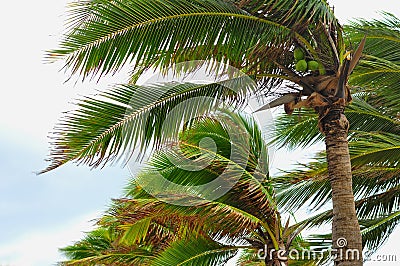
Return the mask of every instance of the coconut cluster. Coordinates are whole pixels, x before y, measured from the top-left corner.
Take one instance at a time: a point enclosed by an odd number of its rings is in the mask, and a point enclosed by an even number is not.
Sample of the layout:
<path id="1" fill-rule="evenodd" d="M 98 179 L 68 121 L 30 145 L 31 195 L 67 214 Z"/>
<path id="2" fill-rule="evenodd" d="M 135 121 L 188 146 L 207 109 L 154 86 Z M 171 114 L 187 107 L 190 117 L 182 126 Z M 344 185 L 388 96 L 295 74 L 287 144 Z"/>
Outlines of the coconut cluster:
<path id="1" fill-rule="evenodd" d="M 326 73 L 325 67 L 324 67 L 322 63 L 312 60 L 306 61 L 304 52 L 301 48 L 297 47 L 294 51 L 294 58 L 296 62 L 295 69 L 299 72 L 305 72 L 310 71 L 317 72 L 317 70 L 320 75 L 325 75 Z"/>

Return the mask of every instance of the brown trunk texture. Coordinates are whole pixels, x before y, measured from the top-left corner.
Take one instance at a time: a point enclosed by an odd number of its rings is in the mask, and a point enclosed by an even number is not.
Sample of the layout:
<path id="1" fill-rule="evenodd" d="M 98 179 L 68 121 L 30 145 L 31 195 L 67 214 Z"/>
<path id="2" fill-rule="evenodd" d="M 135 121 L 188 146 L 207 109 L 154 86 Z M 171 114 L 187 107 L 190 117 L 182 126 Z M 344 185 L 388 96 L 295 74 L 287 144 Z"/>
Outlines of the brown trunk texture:
<path id="1" fill-rule="evenodd" d="M 265 260 L 265 265 L 268 266 L 287 266 L 288 264 L 288 260 L 286 259 L 279 259 L 277 255 L 277 252 L 274 252 L 272 255 L 272 260 L 268 254 L 267 258 Z"/>
<path id="2" fill-rule="evenodd" d="M 333 106 L 324 116 L 320 115 L 320 124 L 325 135 L 326 148 L 329 177 L 332 189 L 333 217 L 332 231 L 333 253 L 335 260 L 335 265 L 345 266 L 350 265 L 363 265 L 362 258 L 362 239 L 359 225 L 355 209 L 354 197 L 352 187 L 352 180 L 351 165 L 347 139 L 348 133 L 348 121 L 343 112 L 344 108 L 341 106 Z"/>
<path id="3" fill-rule="evenodd" d="M 288 258 L 284 254 L 286 253 L 286 249 L 284 244 L 283 241 L 280 241 L 279 246 L 279 251 L 275 250 L 274 246 L 271 241 L 267 246 L 267 253 L 265 259 L 265 265 L 268 266 L 287 266 L 288 264 Z"/>

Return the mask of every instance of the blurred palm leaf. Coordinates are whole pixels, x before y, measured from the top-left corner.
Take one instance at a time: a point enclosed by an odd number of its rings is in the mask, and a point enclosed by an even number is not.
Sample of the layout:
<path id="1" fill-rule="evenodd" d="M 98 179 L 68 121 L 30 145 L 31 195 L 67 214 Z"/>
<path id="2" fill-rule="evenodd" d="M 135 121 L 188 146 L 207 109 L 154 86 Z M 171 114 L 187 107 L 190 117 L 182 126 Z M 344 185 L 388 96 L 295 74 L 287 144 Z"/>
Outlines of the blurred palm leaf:
<path id="1" fill-rule="evenodd" d="M 273 243 L 278 246 L 283 243 L 296 246 L 301 242 L 294 233 L 302 228 L 297 225 L 282 227 L 276 207 L 274 191 L 269 180 L 266 164 L 265 144 L 260 135 L 260 131 L 253 119 L 232 113 L 217 113 L 215 117 L 200 117 L 194 120 L 186 130 L 180 134 L 180 142 L 172 145 L 181 148 L 182 152 L 174 154 L 195 161 L 206 153 L 213 154 L 209 167 L 191 172 L 178 167 L 182 164 L 174 165 L 168 159 L 169 152 L 174 150 L 169 143 L 169 150 L 159 149 L 149 162 L 149 166 L 143 169 L 126 188 L 126 197 L 118 200 L 114 200 L 113 207 L 98 221 L 99 229 L 90 234 L 83 240 L 62 250 L 69 260 L 63 265 L 95 265 L 99 263 L 121 265 L 132 263 L 136 265 L 222 265 L 239 251 L 244 249 L 257 250 Z M 185 190 L 179 190 L 182 201 L 193 203 L 188 205 L 176 205 L 161 200 L 141 187 L 142 182 L 149 179 L 149 175 L 153 174 L 151 169 L 158 171 L 167 180 L 183 186 L 201 184 L 205 180 L 209 181 L 220 175 L 222 171 L 231 171 L 231 176 L 238 175 L 238 181 L 228 193 L 214 200 L 206 200 L 194 189 L 185 194 Z M 230 158 L 232 145 L 246 145 L 250 147 L 246 162 L 243 166 L 240 158 Z M 241 135 L 247 132 L 249 139 L 247 143 L 232 143 L 228 133 L 231 125 L 234 125 L 237 133 Z M 207 151 L 200 141 L 205 138 L 212 138 L 219 149 Z M 95 246 L 88 240 L 101 231 L 100 242 L 105 244 Z M 230 161 L 243 168 L 239 171 L 228 169 L 224 161 Z M 165 187 L 164 195 L 174 197 Z M 190 178 L 184 178 L 187 173 Z M 241 131 L 236 127 L 240 125 Z"/>

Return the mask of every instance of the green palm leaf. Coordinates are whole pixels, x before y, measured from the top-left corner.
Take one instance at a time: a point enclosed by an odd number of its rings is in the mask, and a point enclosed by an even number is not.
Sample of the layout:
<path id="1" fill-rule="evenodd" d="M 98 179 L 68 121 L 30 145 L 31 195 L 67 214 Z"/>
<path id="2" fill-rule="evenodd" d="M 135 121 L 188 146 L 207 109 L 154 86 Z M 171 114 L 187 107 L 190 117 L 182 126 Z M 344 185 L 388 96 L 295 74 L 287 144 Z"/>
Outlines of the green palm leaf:
<path id="1" fill-rule="evenodd" d="M 229 246 L 221 244 L 206 238 L 191 238 L 193 239 L 178 241 L 173 243 L 156 258 L 151 265 L 157 266 L 172 265 L 182 266 L 191 265 L 215 265 L 215 266 L 223 264 L 235 255 L 238 249 L 238 246 Z"/>
<path id="2" fill-rule="evenodd" d="M 323 136 L 318 129 L 317 125 L 318 123 L 318 117 L 315 113 L 310 110 L 303 110 L 301 111 L 295 111 L 293 115 L 289 116 L 285 115 L 281 115 L 277 118 L 275 122 L 275 126 L 276 130 L 272 133 L 273 137 L 272 143 L 278 144 L 280 148 L 285 147 L 289 149 L 293 149 L 297 147 L 306 147 L 316 143 L 323 140 Z"/>
<path id="3" fill-rule="evenodd" d="M 93 253 L 64 253 L 71 259 L 65 265 L 86 265 L 100 263 L 120 265 L 132 263 L 139 265 L 222 265 L 240 249 L 254 248 L 254 243 L 261 245 L 270 238 L 277 245 L 281 238 L 290 238 L 292 233 L 298 226 L 282 229 L 279 225 L 280 218 L 274 206 L 273 190 L 265 172 L 256 163 L 264 157 L 265 145 L 256 123 L 252 119 L 232 113 L 218 113 L 213 116 L 196 118 L 185 131 L 179 135 L 181 147 L 185 151 L 184 145 L 188 145 L 187 151 L 178 154 L 193 159 L 200 158 L 205 151 L 212 155 L 213 160 L 210 164 L 213 171 L 202 169 L 188 178 L 184 178 L 187 172 L 166 160 L 165 151 L 161 148 L 148 163 L 157 167 L 164 177 L 178 184 L 195 184 L 200 180 L 208 180 L 225 168 L 223 160 L 229 160 L 231 146 L 237 144 L 240 148 L 241 143 L 231 143 L 226 125 L 233 122 L 220 117 L 228 116 L 243 123 L 232 123 L 240 126 L 250 137 L 251 148 L 247 164 L 241 166 L 239 180 L 227 194 L 212 201 L 193 199 L 192 195 L 182 199 L 187 202 L 197 200 L 197 206 L 185 206 L 170 204 L 154 197 L 141 187 L 138 176 L 133 179 L 126 189 L 126 198 L 116 200 L 106 215 L 99 220 L 99 225 L 106 234 L 112 233 L 110 240 L 106 239 L 106 246 Z M 205 150 L 205 146 L 199 145 L 199 141 L 205 137 L 212 138 L 217 145 L 218 150 Z M 78 250 L 82 246 L 89 245 L 85 239 L 64 250 Z M 140 174 L 145 180 L 150 168 L 145 168 Z M 237 129 L 236 133 L 243 136 L 243 132 Z M 147 257 L 144 251 L 152 255 Z M 232 170 L 232 176 L 237 173 Z"/>
<path id="4" fill-rule="evenodd" d="M 71 22 L 74 27 L 65 36 L 60 49 L 49 52 L 49 56 L 53 58 L 64 58 L 68 67 L 74 72 L 80 72 L 84 77 L 91 73 L 97 73 L 104 74 L 116 71 L 127 62 L 132 62 L 136 65 L 153 65 L 169 66 L 176 58 L 193 59 L 208 59 L 221 57 L 222 61 L 229 59 L 234 65 L 243 64 L 248 65 L 249 61 L 244 55 L 251 53 L 254 46 L 257 42 L 283 44 L 291 34 L 290 29 L 273 21 L 259 19 L 239 9 L 227 1 L 172 0 L 168 1 L 152 0 L 148 1 L 136 0 L 127 1 L 121 0 L 111 1 L 99 0 L 97 1 L 87 1 L 74 6 Z M 225 54 L 231 55 L 226 59 Z M 192 54 L 190 58 L 188 51 Z"/>
<path id="5" fill-rule="evenodd" d="M 367 252 L 367 256 L 372 254 L 376 252 L 387 240 L 393 231 L 400 222 L 400 214 L 397 210 L 384 215 L 374 217 L 370 219 L 359 219 L 363 241 L 363 247 Z M 313 226 L 319 226 L 326 223 L 330 223 L 332 220 L 332 211 L 330 210 L 319 214 L 308 219 L 303 222 Z M 331 238 L 331 234 L 325 234 L 323 235 L 311 235 L 307 237 L 307 241 L 314 242 L 314 245 L 319 246 L 323 243 L 329 243 Z"/>
<path id="6" fill-rule="evenodd" d="M 294 171 L 289 173 L 284 177 L 273 179 L 279 189 L 277 195 L 280 208 L 289 211 L 294 211 L 308 204 L 311 211 L 315 211 L 326 204 L 330 201 L 330 185 L 328 180 L 326 163 L 322 161 L 313 163 L 311 169 L 304 168 L 304 171 Z M 397 192 L 399 183 L 400 171 L 399 167 L 377 167 L 366 166 L 353 169 L 353 188 L 357 201 L 357 209 L 360 216 L 367 218 L 369 213 L 375 216 L 379 213 L 373 212 L 373 209 L 379 209 L 384 208 L 390 211 L 399 204 L 395 203 L 399 200 Z"/>
<path id="7" fill-rule="evenodd" d="M 360 225 L 362 229 L 363 245 L 368 248 L 370 254 L 374 252 L 385 243 L 389 236 L 400 222 L 400 211 L 395 212 L 391 213 L 382 217 L 377 218 L 368 220 L 361 220 Z"/>
<path id="8" fill-rule="evenodd" d="M 318 117 L 310 110 L 303 110 L 301 111 L 295 111 L 294 115 L 290 116 L 284 115 L 279 116 L 276 121 L 276 130 L 274 134 L 272 142 L 290 149 L 298 147 L 304 148 L 317 143 L 323 140 L 323 136 L 318 129 Z M 371 97 L 368 95 L 361 95 L 357 94 L 353 96 L 353 101 L 350 106 L 348 106 L 345 112 L 350 124 L 349 132 L 350 138 L 355 137 L 357 132 L 365 132 L 384 131 L 390 133 L 396 133 L 400 132 L 400 123 L 392 117 L 387 115 L 384 110 L 383 110 L 371 102 Z"/>
<path id="9" fill-rule="evenodd" d="M 162 149 L 154 154 L 147 167 L 135 177 L 135 181 L 127 192 L 128 196 L 149 196 L 136 188 L 138 184 L 145 184 L 150 180 L 154 180 L 153 176 L 162 175 L 162 180 L 156 179 L 156 184 L 146 185 L 146 189 L 152 189 L 152 195 L 169 198 L 178 196 L 181 201 L 186 203 L 191 201 L 195 204 L 200 204 L 196 210 L 201 211 L 202 215 L 210 219 L 214 219 L 217 224 L 219 219 L 222 223 L 229 222 L 228 217 L 235 217 L 245 224 L 249 223 L 254 225 L 263 221 L 253 217 L 262 213 L 267 217 L 274 209 L 273 192 L 269 184 L 264 182 L 268 173 L 258 166 L 266 164 L 264 156 L 265 146 L 254 121 L 238 115 L 224 113 L 210 117 L 199 118 L 193 121 L 192 125 L 180 136 L 179 151 L 177 151 L 169 144 L 167 150 Z M 209 182 L 216 178 L 221 178 L 222 172 L 226 178 L 226 184 L 230 184 L 230 179 L 236 180 L 231 191 L 214 202 L 204 200 L 204 191 L 197 191 L 196 186 Z M 195 170 L 185 170 L 183 163 L 169 160 L 172 158 L 183 157 L 188 161 L 184 163 L 192 167 L 203 160 L 210 165 L 206 168 Z M 243 143 L 232 141 L 226 129 L 233 126 L 235 133 L 241 136 L 248 134 L 250 138 L 244 143 L 247 147 L 242 147 Z M 211 138 L 217 145 L 217 151 L 207 149 L 203 147 L 199 149 L 199 142 L 205 138 Z M 172 212 L 187 213 L 192 213 L 191 209 L 180 206 L 167 206 Z M 179 188 L 175 195 L 168 191 L 169 185 L 164 181 L 185 186 Z M 240 155 L 245 157 L 231 157 L 232 146 L 238 147 Z M 247 202 L 253 206 L 242 213 L 242 205 L 246 206 Z M 213 217 L 208 217 L 207 212 L 213 213 Z M 229 116 L 235 120 L 227 120 L 225 116 Z M 212 185 L 211 189 L 213 193 L 216 188 Z M 239 129 L 237 125 L 241 125 L 245 128 Z M 251 151 L 243 152 L 250 147 Z M 234 167 L 227 167 L 229 165 Z"/>
<path id="10" fill-rule="evenodd" d="M 370 133 L 360 133 L 353 136 L 356 140 L 350 143 L 351 146 L 350 151 L 352 164 L 354 167 L 362 165 L 380 166 L 387 167 L 394 167 L 398 166 L 399 157 L 400 151 L 400 135 L 388 133 L 380 133 L 372 132 Z"/>
<path id="11" fill-rule="evenodd" d="M 87 164 L 94 167 L 123 157 L 128 158 L 135 151 L 143 152 L 153 140 L 155 148 L 159 146 L 164 140 L 178 135 L 182 121 L 190 122 L 192 118 L 212 111 L 222 104 L 237 106 L 244 101 L 246 93 L 254 89 L 253 84 L 245 76 L 216 83 L 208 84 L 168 84 L 143 87 L 132 85 L 123 85 L 117 86 L 110 91 L 101 93 L 99 98 L 86 97 L 77 103 L 78 109 L 66 115 L 55 129 L 54 135 L 53 148 L 50 154 L 50 166 L 40 173 L 49 171 L 73 160 Z M 174 114 L 170 114 L 173 109 Z"/>
<path id="12" fill-rule="evenodd" d="M 75 244 L 62 249 L 60 250 L 71 260 L 59 263 L 59 265 L 71 266 L 76 265 L 97 265 L 106 263 L 116 265 L 125 265 L 128 263 L 141 264 L 152 259 L 153 255 L 150 251 L 150 249 L 143 248 L 139 248 L 133 251 L 127 253 L 124 247 L 120 246 L 121 251 L 115 246 L 114 241 L 116 236 L 109 229 L 101 227 L 91 232 L 81 241 Z"/>
<path id="13" fill-rule="evenodd" d="M 102 228 L 98 228 L 100 229 L 93 231 L 89 233 L 86 237 L 80 244 L 61 249 L 62 252 L 72 259 L 77 259 L 83 257 L 93 257 L 100 254 L 104 251 L 111 248 L 113 239 L 109 231 Z"/>
<path id="14" fill-rule="evenodd" d="M 157 235 L 168 234 L 168 231 L 172 232 L 180 232 L 179 237 L 186 238 L 186 232 L 193 236 L 195 232 L 206 232 L 211 235 L 216 240 L 221 240 L 236 239 L 250 236 L 250 232 L 264 223 L 261 219 L 251 214 L 252 212 L 243 207 L 248 203 L 243 203 L 239 206 L 235 206 L 231 203 L 227 202 L 210 202 L 195 206 L 182 206 L 165 203 L 157 199 L 150 199 L 134 198 L 136 199 L 122 200 L 123 206 L 119 205 L 113 208 L 113 215 L 117 220 L 108 221 L 104 219 L 104 225 L 108 226 L 116 222 L 123 224 L 117 227 L 122 230 L 122 234 L 121 243 L 129 244 L 133 244 L 143 239 L 150 240 L 151 235 L 158 228 Z M 174 221 L 174 229 L 163 228 L 171 221 Z M 164 227 L 159 226 L 164 224 Z"/>
<path id="15" fill-rule="evenodd" d="M 345 30 L 348 34 L 352 43 L 358 43 L 366 34 L 367 38 L 363 59 L 355 70 L 349 81 L 352 85 L 361 87 L 365 90 L 370 91 L 375 94 L 374 102 L 382 105 L 386 112 L 395 117 L 399 111 L 400 101 L 397 96 L 400 86 L 400 19 L 389 13 L 383 13 L 382 19 L 378 20 L 367 21 L 362 19 L 351 23 Z"/>
<path id="16" fill-rule="evenodd" d="M 397 210 L 400 209 L 400 186 L 397 186 L 386 191 L 379 193 L 373 194 L 372 196 L 366 197 L 361 199 L 356 202 L 356 207 L 360 218 L 363 219 L 374 219 L 374 218 L 388 215 Z"/>
<path id="17" fill-rule="evenodd" d="M 332 24 L 334 26 L 338 26 L 338 22 L 332 9 L 326 1 L 320 1 L 318 0 L 294 2 L 289 0 L 268 0 L 264 1 L 250 0 L 234 0 L 233 2 L 239 7 L 256 16 L 261 17 L 267 17 L 270 19 L 288 26 L 296 26 L 304 29 L 306 26 L 316 24 L 321 21 L 325 21 L 327 25 Z M 273 10 L 276 12 L 269 12 Z"/>

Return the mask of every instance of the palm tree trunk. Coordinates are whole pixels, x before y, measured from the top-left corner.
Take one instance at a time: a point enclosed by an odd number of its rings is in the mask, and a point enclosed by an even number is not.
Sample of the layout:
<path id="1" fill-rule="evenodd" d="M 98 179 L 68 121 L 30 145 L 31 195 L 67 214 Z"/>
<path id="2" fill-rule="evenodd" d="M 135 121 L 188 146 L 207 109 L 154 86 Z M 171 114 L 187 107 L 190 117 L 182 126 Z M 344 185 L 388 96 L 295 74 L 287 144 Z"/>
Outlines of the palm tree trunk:
<path id="1" fill-rule="evenodd" d="M 268 255 L 265 260 L 265 265 L 268 266 L 287 266 L 288 264 L 288 260 L 286 259 L 280 259 L 278 256 L 277 252 L 276 251 L 272 253 L 274 254 L 268 254 Z M 270 255 L 272 255 L 272 259 L 271 257 Z"/>
<path id="2" fill-rule="evenodd" d="M 355 209 L 354 197 L 352 187 L 352 180 L 351 165 L 347 139 L 348 133 L 348 121 L 344 114 L 344 106 L 331 106 L 327 114 L 320 113 L 320 125 L 325 137 L 329 177 L 332 189 L 333 215 L 332 233 L 333 249 L 336 254 L 333 254 L 335 258 L 335 265 L 345 266 L 350 265 L 362 265 L 362 239 L 359 225 Z"/>
<path id="3" fill-rule="evenodd" d="M 265 251 L 264 249 L 265 255 L 264 262 L 266 266 L 287 266 L 288 264 L 288 259 L 286 255 L 287 251 L 286 250 L 285 244 L 282 240 L 280 241 L 279 242 L 279 246 L 278 250 L 276 250 L 271 240 L 266 239 L 268 243 L 265 247 Z"/>

